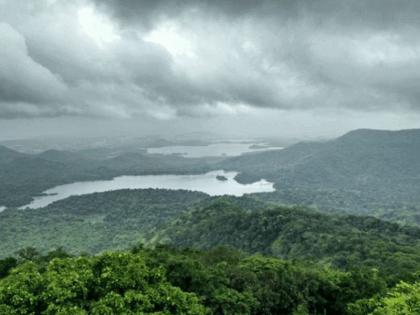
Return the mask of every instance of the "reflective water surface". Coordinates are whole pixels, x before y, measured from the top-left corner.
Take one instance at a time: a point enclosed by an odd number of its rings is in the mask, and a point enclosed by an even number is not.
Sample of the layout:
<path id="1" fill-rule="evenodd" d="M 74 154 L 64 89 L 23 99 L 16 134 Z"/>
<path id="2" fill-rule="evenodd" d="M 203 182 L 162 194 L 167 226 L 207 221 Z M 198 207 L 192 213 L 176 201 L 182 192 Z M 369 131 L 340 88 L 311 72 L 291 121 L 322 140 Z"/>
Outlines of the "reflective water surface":
<path id="1" fill-rule="evenodd" d="M 44 192 L 45 195 L 37 197 L 29 204 L 21 208 L 38 208 L 46 206 L 52 202 L 66 198 L 73 195 L 78 195 L 122 189 L 142 189 L 149 188 L 174 189 L 182 189 L 203 192 L 213 196 L 222 195 L 228 195 L 241 196 L 248 193 L 271 192 L 275 190 L 272 183 L 263 179 L 251 184 L 242 184 L 237 182 L 234 178 L 237 174 L 236 172 L 227 172 L 220 170 L 204 174 L 194 175 L 156 175 L 134 176 L 120 176 L 110 180 L 78 182 L 57 186 Z M 221 181 L 221 176 L 225 177 Z"/>

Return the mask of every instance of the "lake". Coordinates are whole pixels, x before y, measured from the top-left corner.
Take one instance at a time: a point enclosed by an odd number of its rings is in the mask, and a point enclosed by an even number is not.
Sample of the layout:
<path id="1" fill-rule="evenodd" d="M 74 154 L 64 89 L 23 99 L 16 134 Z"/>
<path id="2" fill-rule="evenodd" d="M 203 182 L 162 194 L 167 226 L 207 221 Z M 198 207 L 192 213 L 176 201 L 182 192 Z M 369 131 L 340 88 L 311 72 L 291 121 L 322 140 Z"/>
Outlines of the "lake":
<path id="1" fill-rule="evenodd" d="M 226 172 L 222 170 L 217 170 L 203 174 L 193 175 L 155 175 L 133 176 L 120 176 L 110 180 L 78 182 L 57 186 L 45 191 L 43 196 L 35 197 L 31 203 L 21 208 L 37 208 L 44 207 L 54 202 L 68 197 L 74 195 L 79 195 L 123 189 L 144 189 L 149 188 L 172 189 L 174 190 L 179 189 L 204 192 L 212 196 L 225 195 L 241 196 L 245 194 L 265 192 L 271 192 L 275 190 L 273 184 L 263 179 L 251 184 L 242 184 L 237 182 L 234 178 L 238 172 Z"/>
<path id="2" fill-rule="evenodd" d="M 269 150 L 276 150 L 283 149 L 283 147 L 271 147 L 263 143 L 252 143 L 230 142 L 225 142 L 223 143 L 217 143 L 204 146 L 168 146 L 152 148 L 148 148 L 147 152 L 151 154 L 163 154 L 167 155 L 172 154 L 178 154 L 190 158 L 210 157 L 231 156 L 237 156 L 241 155 L 245 153 L 266 151 Z"/>

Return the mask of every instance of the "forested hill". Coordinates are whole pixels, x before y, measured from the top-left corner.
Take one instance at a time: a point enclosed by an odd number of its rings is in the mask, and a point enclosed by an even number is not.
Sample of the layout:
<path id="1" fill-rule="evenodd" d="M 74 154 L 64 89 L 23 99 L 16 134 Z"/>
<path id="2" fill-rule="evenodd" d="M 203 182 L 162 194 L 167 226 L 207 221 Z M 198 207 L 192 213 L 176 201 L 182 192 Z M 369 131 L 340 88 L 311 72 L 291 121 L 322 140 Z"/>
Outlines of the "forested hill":
<path id="1" fill-rule="evenodd" d="M 222 245 L 235 247 L 250 253 L 261 253 L 289 259 L 307 259 L 317 262 L 328 263 L 340 268 L 359 267 L 365 265 L 380 269 L 382 273 L 388 277 L 399 279 L 413 272 L 420 270 L 420 228 L 405 227 L 371 217 L 351 216 L 332 216 L 319 213 L 300 207 L 280 207 L 257 211 L 244 208 L 224 197 L 216 199 L 213 203 L 184 214 L 160 234 L 159 241 L 182 247 L 209 248 Z"/>
<path id="2" fill-rule="evenodd" d="M 61 246 L 73 253 L 87 252 L 94 254 L 107 250 L 125 249 L 140 241 L 150 245 L 164 243 L 182 247 L 210 248 L 215 246 L 224 245 L 232 246 L 250 253 L 261 253 L 285 258 L 307 260 L 318 263 L 327 263 L 339 268 L 347 269 L 353 267 L 367 266 L 379 269 L 390 282 L 408 277 L 410 273 L 420 270 L 420 228 L 406 227 L 369 217 L 341 216 L 329 216 L 305 208 L 267 206 L 251 198 L 243 197 L 209 197 L 205 194 L 185 191 L 178 191 L 150 189 L 146 190 L 124 190 L 73 197 L 56 202 L 45 208 L 33 210 L 18 210 L 10 209 L 0 213 L 0 256 L 11 255 L 21 248 L 32 246 L 44 252 Z"/>
<path id="3" fill-rule="evenodd" d="M 24 154 L 9 149 L 0 145 L 0 206 L 18 207 L 30 203 L 33 197 L 54 186 L 80 181 L 108 179 L 121 175 L 183 174 L 198 173 L 203 173 L 213 169 L 213 160 L 205 158 L 193 159 L 176 156 L 155 155 L 133 152 L 127 152 L 111 157 L 105 156 L 100 158 L 94 154 L 90 155 L 86 153 L 51 150 L 38 154 Z"/>
<path id="4" fill-rule="evenodd" d="M 240 171 L 239 180 L 246 182 L 253 181 L 262 177 L 275 182 L 278 192 L 267 197 L 280 200 L 288 202 L 319 205 L 320 207 L 343 208 L 349 211 L 367 211 L 378 206 L 395 207 L 420 204 L 420 158 L 420 130 L 385 131 L 364 129 L 350 132 L 332 141 L 300 143 L 289 147 L 283 150 L 271 151 L 245 155 L 229 159 L 222 163 L 224 168 Z"/>
<path id="5" fill-rule="evenodd" d="M 91 176 L 82 165 L 73 165 L 51 160 L 45 159 L 41 156 L 25 154 L 13 151 L 5 147 L 0 147 L 0 205 L 5 206 L 19 206 L 30 202 L 33 196 L 39 194 L 46 189 L 55 185 L 69 182 L 76 178 L 87 178 Z"/>
<path id="6" fill-rule="evenodd" d="M 192 205 L 208 197 L 205 193 L 183 191 L 146 189 L 147 190 L 121 190 L 70 197 L 54 203 L 45 208 L 40 209 L 26 210 L 11 209 L 0 212 L 0 256 L 12 255 L 20 248 L 31 246 L 45 252 L 57 247 L 63 247 L 74 254 L 83 252 L 96 253 L 109 249 L 125 249 L 141 241 L 145 241 L 153 237 L 153 232 L 160 229 L 164 224 L 168 223 Z"/>
<path id="7" fill-rule="evenodd" d="M 212 197 L 196 192 L 148 189 L 144 190 L 123 190 L 72 197 L 54 203 L 45 208 L 32 210 L 6 209 L 0 215 L 0 314 L 199 314 L 266 315 L 277 314 L 344 314 L 348 315 L 385 314 L 415 314 L 410 311 L 419 304 L 420 228 L 405 227 L 371 217 L 325 215 L 306 208 L 267 205 L 251 197 Z M 147 248 L 136 247 L 130 252 L 108 252 L 132 248 L 141 241 Z M 219 247 L 222 245 L 233 247 L 244 252 Z M 69 257 L 66 251 L 83 256 Z M 407 309 L 406 313 L 397 313 L 402 309 Z"/>
<path id="8" fill-rule="evenodd" d="M 26 155 L 22 153 L 17 152 L 8 148 L 4 146 L 0 145 L 0 162 L 1 164 L 5 164 L 19 158 L 25 157 Z"/>
<path id="9" fill-rule="evenodd" d="M 252 182 L 264 178 L 275 183 L 277 192 L 259 195 L 263 201 L 269 200 L 282 203 L 315 206 L 321 209 L 344 210 L 351 213 L 366 214 L 378 214 L 382 217 L 407 223 L 419 222 L 420 203 L 420 130 L 385 131 L 375 130 L 356 130 L 331 141 L 298 143 L 283 150 L 276 150 L 257 153 L 251 153 L 232 158 L 186 158 L 179 156 L 152 155 L 142 152 L 121 152 L 116 155 L 88 151 L 72 152 L 52 150 L 33 155 L 16 152 L 0 145 L 0 206 L 21 206 L 29 203 L 33 197 L 54 186 L 84 180 L 108 179 L 121 175 L 162 174 L 184 174 L 201 173 L 218 169 L 239 171 L 238 180 L 244 182 Z"/>

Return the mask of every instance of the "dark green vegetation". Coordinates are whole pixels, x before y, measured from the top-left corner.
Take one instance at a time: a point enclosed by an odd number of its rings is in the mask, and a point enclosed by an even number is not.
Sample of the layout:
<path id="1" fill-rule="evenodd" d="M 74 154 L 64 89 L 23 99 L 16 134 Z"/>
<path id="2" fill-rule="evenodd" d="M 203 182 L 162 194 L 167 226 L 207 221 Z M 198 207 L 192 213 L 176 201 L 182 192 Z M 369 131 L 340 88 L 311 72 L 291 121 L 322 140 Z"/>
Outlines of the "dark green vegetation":
<path id="1" fill-rule="evenodd" d="M 29 210 L 7 210 L 0 214 L 1 255 L 5 257 L 18 251 L 17 256 L 0 259 L 0 314 L 259 314 L 344 314 L 348 315 L 383 314 L 417 314 L 419 302 L 420 238 L 420 228 L 406 227 L 369 217 L 322 215 L 309 209 L 268 206 L 256 199 L 227 197 L 211 198 L 204 194 L 181 191 L 148 190 L 126 190 L 71 197 L 53 204 L 43 209 Z M 82 252 L 98 253 L 108 249 L 121 249 L 133 246 L 140 239 L 156 249 L 137 247 L 130 252 L 103 253 L 93 257 L 86 256 L 71 257 L 61 249 L 50 251 L 63 246 L 74 254 Z M 177 247 L 195 247 L 209 250 L 173 249 L 156 244 L 163 241 Z M 228 245 L 244 250 L 239 252 L 218 245 Z M 38 246 L 45 257 L 30 246 Z"/>
<path id="2" fill-rule="evenodd" d="M 165 270 L 160 266 L 153 266 L 149 263 L 144 255 L 135 255 L 127 253 L 104 254 L 98 257 L 65 257 L 61 251 L 59 257 L 52 255 L 45 257 L 33 257 L 24 260 L 14 269 L 10 271 L 10 275 L 0 281 L 0 314 L 80 314 L 142 314 L 205 314 L 205 309 L 195 294 L 187 293 L 169 283 L 165 276 Z"/>
<path id="3" fill-rule="evenodd" d="M 371 217 L 349 216 L 330 216 L 299 207 L 290 208 L 283 207 L 251 209 L 241 206 L 227 198 L 218 198 L 213 203 L 186 213 L 170 224 L 168 228 L 160 233 L 159 240 L 181 247 L 208 248 L 221 245 L 228 245 L 250 253 L 260 253 L 290 259 L 302 259 L 323 263 L 344 269 L 350 269 L 365 266 L 379 269 L 381 276 L 391 283 L 401 279 L 409 278 L 412 273 L 420 270 L 420 228 L 404 227 L 397 224 L 384 221 Z"/>
<path id="4" fill-rule="evenodd" d="M 20 153 L 0 146 L 0 206 L 18 207 L 30 203 L 33 197 L 39 195 L 44 191 L 57 185 L 71 183 L 77 181 L 108 179 L 121 175 L 142 175 L 202 173 L 211 170 L 210 163 L 213 159 L 189 159 L 177 156 L 153 155 L 138 153 L 123 153 L 113 157 L 99 159 L 93 154 L 91 155 L 85 152 L 78 153 L 52 150 L 33 155 Z"/>
<path id="5" fill-rule="evenodd" d="M 0 314 L 187 314 L 222 314 L 237 315 L 256 314 L 346 314 L 350 315 L 369 314 L 417 314 L 414 307 L 418 309 L 419 293 L 418 284 L 401 283 L 386 296 L 386 285 L 374 269 L 361 269 L 350 272 L 344 272 L 326 267 L 259 256 L 249 256 L 228 248 L 218 248 L 206 252 L 187 250 L 181 251 L 161 246 L 153 250 L 137 247 L 130 252 L 107 253 L 92 257 L 87 256 L 71 257 L 60 249 L 41 257 L 33 248 L 21 251 L 20 256 L 8 270 L 6 274 L 0 275 Z M 2 259 L 0 267 L 6 263 Z"/>
<path id="6" fill-rule="evenodd" d="M 40 251 L 46 251 L 56 247 L 63 247 L 72 252 L 77 253 L 84 252 L 97 253 L 105 249 L 116 249 L 127 248 L 141 240 L 150 239 L 155 231 L 185 210 L 193 203 L 208 197 L 206 194 L 192 192 L 148 189 L 135 191 L 125 190 L 71 197 L 52 204 L 44 209 L 24 210 L 11 209 L 0 213 L 0 256 L 12 254 L 16 249 L 31 246 L 37 247 Z"/>
<path id="7" fill-rule="evenodd" d="M 388 219 L 394 219 L 408 223 L 416 222 L 420 223 L 418 214 L 420 206 L 420 130 L 387 131 L 369 130 L 356 130 L 334 140 L 323 142 L 300 143 L 279 151 L 270 151 L 245 155 L 229 159 L 223 162 L 223 168 L 241 171 L 238 180 L 244 182 L 252 182 L 260 178 L 264 178 L 275 183 L 277 191 L 273 193 L 259 195 L 265 201 L 269 200 L 278 201 L 288 204 L 294 204 L 316 206 L 323 210 L 344 210 L 349 213 L 360 214 L 376 214 Z M 404 213 L 394 214 L 401 208 L 405 209 Z"/>
<path id="8" fill-rule="evenodd" d="M 71 197 L 42 209 L 28 210 L 7 210 L 0 214 L 0 256 L 12 255 L 17 249 L 32 246 L 44 252 L 60 246 L 74 254 L 85 252 L 94 254 L 110 249 L 115 250 L 126 249 L 140 241 L 149 244 L 167 243 L 180 247 L 207 248 L 224 245 L 231 246 L 252 254 L 259 253 L 289 259 L 303 260 L 326 264 L 345 270 L 364 266 L 378 269 L 381 276 L 391 285 L 401 279 L 409 281 L 412 274 L 420 269 L 420 228 L 406 227 L 369 217 L 325 215 L 305 208 L 278 206 L 268 206 L 252 198 L 218 197 L 208 198 L 206 194 L 181 191 L 150 190 L 126 190 Z"/>
<path id="9" fill-rule="evenodd" d="M 301 143 L 284 150 L 251 154 L 229 159 L 190 159 L 174 156 L 148 155 L 142 152 L 122 153 L 102 158 L 97 150 L 75 152 L 49 151 L 34 155 L 24 154 L 0 147 L 0 205 L 17 206 L 27 203 L 35 195 L 52 186 L 79 180 L 104 179 L 123 174 L 197 173 L 220 168 L 242 171 L 238 179 L 245 182 L 265 178 L 275 182 L 278 189 L 275 193 L 257 194 L 246 197 L 212 197 L 196 192 L 147 189 L 143 190 L 125 190 L 70 197 L 40 209 L 28 210 L 8 209 L 0 213 L 0 314 L 288 314 L 399 315 L 420 314 L 420 227 L 395 223 L 420 224 L 420 159 L 420 131 L 384 132 L 360 130 L 326 143 Z M 146 246 L 134 246 L 140 242 Z"/>

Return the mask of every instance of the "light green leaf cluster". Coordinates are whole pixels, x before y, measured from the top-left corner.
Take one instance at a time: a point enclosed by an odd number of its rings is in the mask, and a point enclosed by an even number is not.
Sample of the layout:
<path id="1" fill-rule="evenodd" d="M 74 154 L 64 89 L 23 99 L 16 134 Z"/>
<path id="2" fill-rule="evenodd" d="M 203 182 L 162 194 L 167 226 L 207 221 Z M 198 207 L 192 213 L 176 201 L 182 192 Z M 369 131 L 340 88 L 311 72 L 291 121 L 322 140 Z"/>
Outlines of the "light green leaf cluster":
<path id="1" fill-rule="evenodd" d="M 22 264 L 12 271 L 10 275 L 0 281 L 0 314 L 43 314 L 47 315 L 60 314 L 95 314 L 99 315 L 114 314 L 181 314 L 198 315 L 205 314 L 205 309 L 194 294 L 185 292 L 167 282 L 162 269 L 149 267 L 142 256 L 125 253 L 107 253 L 96 257 L 56 258 L 45 265 L 28 262 Z"/>

